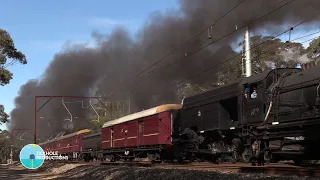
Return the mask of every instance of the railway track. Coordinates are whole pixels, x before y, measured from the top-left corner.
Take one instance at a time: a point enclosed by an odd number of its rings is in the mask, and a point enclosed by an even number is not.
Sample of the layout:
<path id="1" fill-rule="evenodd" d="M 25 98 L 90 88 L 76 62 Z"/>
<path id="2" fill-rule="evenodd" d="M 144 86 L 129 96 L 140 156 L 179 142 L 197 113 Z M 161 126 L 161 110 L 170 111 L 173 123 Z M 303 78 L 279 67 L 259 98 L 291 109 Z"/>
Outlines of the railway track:
<path id="1" fill-rule="evenodd" d="M 154 168 L 175 169 L 195 170 L 208 171 L 216 171 L 226 173 L 262 173 L 272 175 L 280 175 L 299 176 L 320 177 L 320 165 L 297 166 L 283 163 L 267 164 L 264 166 L 253 166 L 250 164 L 239 163 L 235 164 L 229 163 L 218 164 L 206 163 L 177 164 L 173 164 L 165 163 L 158 164 L 147 162 L 107 162 L 93 161 L 89 162 L 77 161 L 56 161 L 59 163 L 77 163 L 85 165 L 102 166 L 115 166 L 138 167 L 150 167 Z"/>

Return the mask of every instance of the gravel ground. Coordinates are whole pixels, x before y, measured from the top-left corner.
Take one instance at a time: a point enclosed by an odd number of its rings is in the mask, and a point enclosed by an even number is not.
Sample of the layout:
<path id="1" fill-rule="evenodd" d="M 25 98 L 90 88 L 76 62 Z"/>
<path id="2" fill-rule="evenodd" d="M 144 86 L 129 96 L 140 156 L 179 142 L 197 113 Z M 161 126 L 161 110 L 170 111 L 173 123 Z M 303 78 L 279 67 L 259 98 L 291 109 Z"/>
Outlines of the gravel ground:
<path id="1" fill-rule="evenodd" d="M 278 180 L 305 180 L 320 179 L 320 178 L 301 177 L 293 176 L 274 176 L 262 174 L 227 173 L 224 173 L 212 171 L 186 170 L 180 169 L 165 169 L 145 167 L 144 168 L 132 167 L 124 167 L 98 166 L 75 164 L 65 164 L 52 162 L 50 163 L 46 163 L 37 170 L 27 170 L 20 165 L 10 165 L 6 167 L 2 166 L 0 170 L 0 179 L 10 179 L 17 180 L 32 179 L 47 180 L 51 179 L 60 180 L 84 180 L 88 179 L 93 180 L 168 180 L 208 180 L 216 179 L 231 180 L 246 180 L 255 179 Z"/>
<path id="2" fill-rule="evenodd" d="M 320 179 L 320 178 L 301 177 L 289 176 L 274 176 L 262 174 L 253 174 L 231 173 L 223 173 L 212 171 L 187 170 L 175 169 L 166 169 L 148 168 L 126 167 L 93 166 L 76 164 L 61 164 L 49 163 L 43 165 L 38 171 L 44 171 L 52 174 L 51 178 L 47 178 L 45 179 L 68 180 L 75 179 L 84 180 L 88 179 L 95 180 L 168 180 L 196 180 L 194 179 L 205 180 L 219 179 L 228 180 L 239 180 L 258 179 L 275 180 L 279 179 L 284 180 L 303 180 Z"/>

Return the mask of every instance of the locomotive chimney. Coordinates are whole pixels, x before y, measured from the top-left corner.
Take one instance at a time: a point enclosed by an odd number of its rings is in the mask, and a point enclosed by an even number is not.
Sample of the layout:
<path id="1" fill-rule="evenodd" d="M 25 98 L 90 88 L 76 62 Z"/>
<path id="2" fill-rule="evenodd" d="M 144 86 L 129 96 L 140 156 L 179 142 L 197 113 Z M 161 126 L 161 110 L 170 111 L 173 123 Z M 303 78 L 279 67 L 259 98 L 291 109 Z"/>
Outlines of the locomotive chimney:
<path id="1" fill-rule="evenodd" d="M 247 26 L 245 32 L 245 49 L 246 65 L 246 77 L 252 76 L 251 75 L 251 60 L 250 45 L 250 39 L 249 26 Z"/>

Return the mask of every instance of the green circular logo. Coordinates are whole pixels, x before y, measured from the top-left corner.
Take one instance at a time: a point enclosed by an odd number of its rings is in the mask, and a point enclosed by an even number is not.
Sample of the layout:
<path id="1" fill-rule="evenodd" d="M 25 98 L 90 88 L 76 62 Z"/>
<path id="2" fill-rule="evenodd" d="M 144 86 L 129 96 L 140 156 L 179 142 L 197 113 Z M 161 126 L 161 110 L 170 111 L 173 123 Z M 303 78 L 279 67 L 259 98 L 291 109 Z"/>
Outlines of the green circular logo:
<path id="1" fill-rule="evenodd" d="M 28 169 L 36 169 L 40 167 L 44 163 L 45 157 L 45 153 L 43 149 L 38 145 L 34 144 L 29 144 L 25 146 L 24 146 L 20 152 L 20 161 L 22 165 Z"/>

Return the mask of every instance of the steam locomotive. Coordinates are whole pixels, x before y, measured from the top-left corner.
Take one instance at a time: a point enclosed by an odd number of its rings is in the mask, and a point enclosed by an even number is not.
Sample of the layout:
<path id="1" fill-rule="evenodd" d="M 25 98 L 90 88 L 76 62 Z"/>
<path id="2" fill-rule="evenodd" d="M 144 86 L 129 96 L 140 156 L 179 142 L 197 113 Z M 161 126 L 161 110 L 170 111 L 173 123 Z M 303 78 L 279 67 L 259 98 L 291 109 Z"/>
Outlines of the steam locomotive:
<path id="1" fill-rule="evenodd" d="M 300 163 L 304 160 L 319 160 L 320 148 L 318 144 L 320 123 L 319 113 L 320 109 L 320 64 L 305 71 L 295 68 L 280 68 L 266 71 L 260 74 L 245 78 L 237 82 L 227 85 L 193 96 L 184 99 L 182 104 L 168 104 L 159 106 L 110 121 L 104 124 L 102 128 L 94 131 L 84 130 L 39 144 L 46 151 L 58 151 L 64 155 L 68 155 L 72 158 L 90 160 L 94 158 L 103 160 L 107 159 L 111 161 L 140 159 L 147 158 L 153 162 L 172 161 L 199 161 L 222 162 L 229 161 L 236 162 L 240 161 L 249 162 L 261 158 L 268 162 L 276 162 L 282 160 L 292 160 L 296 163 Z M 251 98 L 251 94 L 256 95 Z"/>

